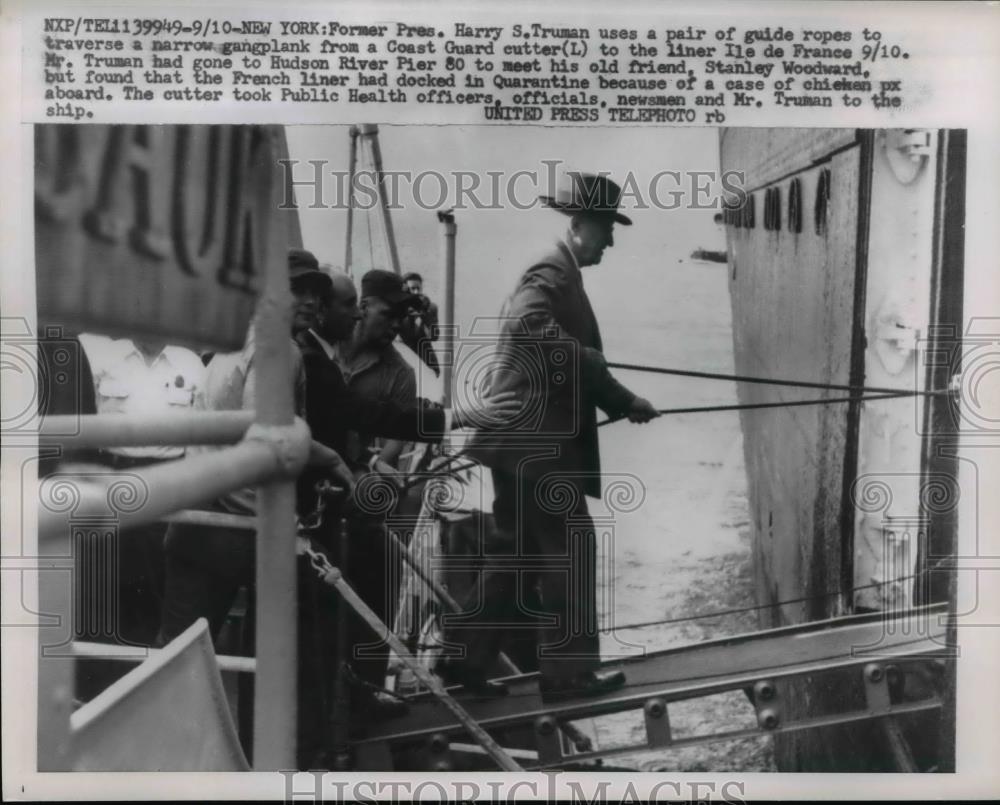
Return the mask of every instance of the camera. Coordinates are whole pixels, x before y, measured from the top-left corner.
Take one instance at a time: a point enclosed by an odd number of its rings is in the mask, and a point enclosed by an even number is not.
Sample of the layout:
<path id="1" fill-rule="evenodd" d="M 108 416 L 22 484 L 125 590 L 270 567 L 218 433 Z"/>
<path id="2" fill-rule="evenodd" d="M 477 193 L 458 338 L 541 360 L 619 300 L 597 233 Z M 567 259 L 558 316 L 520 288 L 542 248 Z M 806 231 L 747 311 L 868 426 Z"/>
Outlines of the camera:
<path id="1" fill-rule="evenodd" d="M 425 295 L 419 293 L 413 301 L 411 308 L 413 315 L 424 315 L 430 310 L 430 299 Z"/>

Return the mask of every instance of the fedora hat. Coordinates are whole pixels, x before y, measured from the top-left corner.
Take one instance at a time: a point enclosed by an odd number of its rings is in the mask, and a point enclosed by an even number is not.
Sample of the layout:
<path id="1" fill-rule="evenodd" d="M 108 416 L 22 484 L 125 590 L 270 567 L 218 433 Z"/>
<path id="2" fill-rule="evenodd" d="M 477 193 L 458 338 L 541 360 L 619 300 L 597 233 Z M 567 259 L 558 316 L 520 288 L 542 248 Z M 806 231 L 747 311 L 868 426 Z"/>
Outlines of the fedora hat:
<path id="1" fill-rule="evenodd" d="M 622 188 L 605 175 L 569 171 L 560 176 L 553 196 L 544 195 L 539 197 L 544 205 L 569 215 L 584 213 L 611 217 L 618 223 L 625 225 L 632 225 L 631 219 L 618 211 Z"/>

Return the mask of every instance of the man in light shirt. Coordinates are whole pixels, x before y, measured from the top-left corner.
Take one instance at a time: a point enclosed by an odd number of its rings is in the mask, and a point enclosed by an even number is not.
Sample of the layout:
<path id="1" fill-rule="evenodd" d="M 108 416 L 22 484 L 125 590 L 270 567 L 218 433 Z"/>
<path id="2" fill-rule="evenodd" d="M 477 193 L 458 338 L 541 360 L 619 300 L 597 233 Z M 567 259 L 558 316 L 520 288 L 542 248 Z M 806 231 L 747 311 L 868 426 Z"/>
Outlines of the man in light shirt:
<path id="1" fill-rule="evenodd" d="M 85 333 L 80 336 L 93 376 L 98 414 L 130 414 L 154 416 L 158 414 L 186 410 L 192 407 L 195 393 L 203 387 L 205 370 L 199 357 L 191 350 L 152 339 L 116 339 Z M 156 461 L 179 458 L 185 453 L 182 446 L 151 445 L 106 448 L 108 463 L 118 468 L 147 465 Z"/>
<path id="2" fill-rule="evenodd" d="M 152 523 L 112 535 L 113 546 L 93 539 L 80 546 L 86 555 L 77 564 L 80 572 L 76 580 L 80 605 L 77 612 L 75 628 L 78 639 L 124 644 L 150 645 L 157 634 L 164 588 L 163 540 L 167 525 Z M 194 395 L 203 387 L 205 371 L 197 354 L 185 348 L 169 345 L 153 338 L 117 339 L 91 334 L 78 336 L 91 369 L 97 413 L 154 416 L 192 409 Z M 107 447 L 98 452 L 98 460 L 112 471 L 127 476 L 130 469 L 182 458 L 185 447 L 169 445 Z M 120 668 L 88 662 L 78 682 L 79 696 L 86 699 L 118 676 Z"/>

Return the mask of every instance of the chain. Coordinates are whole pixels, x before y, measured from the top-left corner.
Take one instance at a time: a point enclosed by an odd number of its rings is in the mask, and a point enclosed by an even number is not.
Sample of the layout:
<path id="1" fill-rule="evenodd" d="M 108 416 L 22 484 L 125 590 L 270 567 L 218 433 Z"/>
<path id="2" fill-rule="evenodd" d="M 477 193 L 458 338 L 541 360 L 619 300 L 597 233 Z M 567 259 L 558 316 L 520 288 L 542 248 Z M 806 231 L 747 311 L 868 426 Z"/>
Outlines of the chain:
<path id="1" fill-rule="evenodd" d="M 297 526 L 296 554 L 308 556 L 311 565 L 321 579 L 329 583 L 329 573 L 335 569 L 323 552 L 315 548 L 309 533 L 317 530 L 322 524 L 323 515 L 327 508 L 327 498 L 331 492 L 337 491 L 339 487 L 335 487 L 328 481 L 324 480 L 316 484 L 314 488 L 318 496 L 314 510 L 304 517 L 299 519 Z"/>
<path id="2" fill-rule="evenodd" d="M 314 531 L 319 528 L 322 522 L 322 516 L 327 506 L 326 495 L 324 494 L 330 486 L 329 481 L 323 481 L 316 484 L 314 488 L 317 494 L 317 500 L 314 510 L 305 517 L 299 519 L 298 528 L 299 533 Z"/>
<path id="3" fill-rule="evenodd" d="M 316 571 L 317 575 L 324 583 L 332 585 L 333 581 L 332 574 L 337 570 L 331 563 L 323 551 L 316 548 L 311 538 L 300 534 L 296 539 L 296 554 L 307 556 L 311 567 Z"/>

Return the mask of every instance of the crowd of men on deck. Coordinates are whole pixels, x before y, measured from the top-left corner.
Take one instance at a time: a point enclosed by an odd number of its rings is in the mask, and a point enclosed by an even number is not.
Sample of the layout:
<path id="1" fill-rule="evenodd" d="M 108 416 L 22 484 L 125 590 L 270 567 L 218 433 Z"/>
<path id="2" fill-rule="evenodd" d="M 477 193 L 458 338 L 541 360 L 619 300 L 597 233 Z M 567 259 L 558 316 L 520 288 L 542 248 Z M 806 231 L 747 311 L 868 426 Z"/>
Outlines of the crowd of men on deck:
<path id="1" fill-rule="evenodd" d="M 595 318 L 581 280 L 580 269 L 600 262 L 615 223 L 631 224 L 618 210 L 620 188 L 604 176 L 572 173 L 545 204 L 571 218 L 564 239 L 523 274 L 504 309 L 497 345 L 498 363 L 485 396 L 454 411 L 420 398 L 414 370 L 393 346 L 398 337 L 436 374 L 441 370 L 431 342 L 436 338 L 437 309 L 423 293 L 420 275 L 371 270 L 361 278 L 359 289 L 348 275 L 321 270 L 314 254 L 298 248 L 287 252 L 293 308 L 289 348 L 297 413 L 310 427 L 315 445 L 297 487 L 299 517 L 305 518 L 317 509 L 317 484 L 325 479 L 349 491 L 369 472 L 400 482 L 399 460 L 409 442 L 439 442 L 451 428 L 472 427 L 466 453 L 492 470 L 496 542 L 530 555 L 553 558 L 552 567 L 537 572 L 543 608 L 557 617 L 539 630 L 538 653 L 543 697 L 599 696 L 625 684 L 621 671 L 601 671 L 595 593 L 595 542 L 585 498 L 601 493 L 595 410 L 643 423 L 658 415 L 650 403 L 624 388 L 608 371 Z M 119 536 L 114 629 L 77 617 L 76 638 L 163 646 L 200 618 L 206 618 L 220 652 L 253 655 L 255 544 L 242 529 L 177 522 L 147 526 Z M 80 412 L 152 414 L 176 409 L 219 410 L 253 409 L 256 389 L 254 329 L 251 325 L 242 351 L 203 356 L 159 342 L 80 335 L 84 355 L 79 382 L 95 391 Z M 299 583 L 299 767 L 319 768 L 328 763 L 336 667 L 336 597 L 302 561 Z M 449 637 L 466 645 L 465 657 L 444 662 L 438 673 L 473 695 L 502 696 L 507 689 L 493 677 L 505 630 L 491 627 L 523 614 L 522 586 L 512 573 L 486 570 L 472 589 L 465 621 Z M 340 517 L 348 519 L 350 560 L 344 569 L 347 580 L 385 623 L 392 624 L 401 560 L 386 535 L 384 516 L 365 514 L 345 496 L 331 505 L 314 539 L 336 558 Z M 350 620 L 351 722 L 360 729 L 373 719 L 394 717 L 401 703 L 377 693 L 386 676 L 388 650 L 356 651 L 374 638 L 358 617 Z M 179 458 L 182 448 L 153 446 L 102 450 L 95 459 L 116 471 Z M 211 511 L 250 516 L 256 513 L 255 490 L 241 488 L 207 505 Z M 78 698 L 93 696 L 108 681 L 97 664 L 78 678 Z M 577 493 L 568 508 L 552 505 L 551 483 L 568 479 Z M 542 381 L 509 371 L 528 353 L 542 371 Z M 240 711 L 240 736 L 249 736 L 252 711 Z M 100 594 L 83 578 L 83 600 Z M 231 615 L 242 612 L 242 634 L 235 633 Z M 524 341 L 541 348 L 523 354 Z"/>
<path id="2" fill-rule="evenodd" d="M 350 276 L 321 270 L 313 253 L 295 248 L 287 254 L 293 307 L 289 358 L 294 368 L 296 413 L 308 422 L 315 442 L 310 465 L 298 482 L 298 511 L 303 519 L 317 508 L 316 483 L 325 479 L 348 489 L 365 472 L 376 472 L 398 483 L 402 480 L 398 465 L 407 443 L 439 438 L 461 419 L 418 396 L 415 370 L 392 344 L 405 333 L 417 354 L 432 355 L 437 311 L 424 295 L 410 292 L 397 273 L 375 269 L 361 277 L 360 294 Z M 235 652 L 253 654 L 253 596 L 240 595 L 254 586 L 254 544 L 241 529 L 185 524 L 153 524 L 119 535 L 117 577 L 102 580 L 116 590 L 85 589 L 84 598 L 115 599 L 112 630 L 105 629 L 107 611 L 78 619 L 77 634 L 82 639 L 113 639 L 140 645 L 164 645 L 201 617 L 207 618 L 214 641 Z M 256 383 L 254 327 L 240 352 L 198 355 L 188 349 L 146 339 L 117 339 L 85 333 L 79 338 L 91 377 L 95 413 L 155 415 L 166 411 L 253 409 Z M 300 715 L 299 756 L 303 763 L 322 762 L 332 693 L 336 600 L 304 572 L 300 578 Z M 351 548 L 349 580 L 384 621 L 391 623 L 395 589 L 389 589 L 400 559 L 390 550 L 380 518 L 353 513 L 350 518 Z M 355 724 L 399 710 L 397 701 L 372 693 L 385 682 L 387 653 L 382 651 L 352 658 L 353 674 L 370 685 L 357 685 L 350 696 Z M 110 447 L 93 457 L 114 471 L 146 466 L 214 447 Z M 247 516 L 255 515 L 255 489 L 238 489 L 209 504 L 209 510 Z M 343 512 L 330 511 L 315 536 L 336 556 L 335 524 Z M 99 664 L 82 677 L 80 696 L 93 694 L 108 681 Z M 239 635 L 223 633 L 234 605 L 245 612 Z M 353 620 L 351 646 L 374 642 L 363 623 Z M 241 714 L 241 733 L 249 737 L 249 708 Z M 406 282 L 420 283 L 415 273 Z"/>

